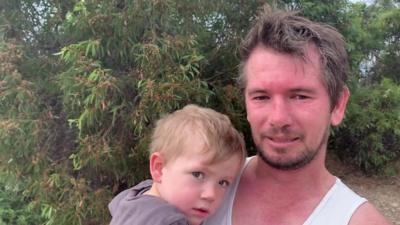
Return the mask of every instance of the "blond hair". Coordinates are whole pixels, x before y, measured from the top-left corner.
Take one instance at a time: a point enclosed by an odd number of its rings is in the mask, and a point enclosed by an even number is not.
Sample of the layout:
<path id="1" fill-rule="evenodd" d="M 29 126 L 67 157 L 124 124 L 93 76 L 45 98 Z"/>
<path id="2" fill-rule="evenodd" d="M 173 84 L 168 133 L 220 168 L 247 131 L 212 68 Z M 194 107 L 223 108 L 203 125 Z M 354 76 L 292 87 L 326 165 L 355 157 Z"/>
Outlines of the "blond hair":
<path id="1" fill-rule="evenodd" d="M 192 104 L 167 115 L 158 120 L 154 129 L 150 145 L 150 153 L 161 152 L 165 157 L 167 161 L 174 159 L 186 151 L 191 150 L 189 142 L 195 138 L 202 140 L 204 144 L 204 153 L 210 153 L 210 163 L 218 162 L 229 158 L 237 154 L 243 162 L 246 155 L 245 144 L 242 136 L 233 126 L 229 118 L 225 115 L 208 108 L 200 107 Z"/>

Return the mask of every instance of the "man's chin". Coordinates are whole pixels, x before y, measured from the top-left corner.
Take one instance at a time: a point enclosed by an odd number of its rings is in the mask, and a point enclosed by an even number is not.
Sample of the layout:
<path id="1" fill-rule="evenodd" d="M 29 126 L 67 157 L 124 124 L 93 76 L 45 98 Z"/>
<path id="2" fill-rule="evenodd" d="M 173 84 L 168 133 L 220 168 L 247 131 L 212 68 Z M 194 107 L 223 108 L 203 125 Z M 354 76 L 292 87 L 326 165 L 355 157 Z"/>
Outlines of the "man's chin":
<path id="1" fill-rule="evenodd" d="M 303 167 L 310 163 L 314 158 L 316 154 L 311 154 L 301 156 L 303 157 L 298 157 L 294 159 L 285 159 L 287 160 L 282 159 L 282 157 L 279 159 L 275 159 L 272 157 L 270 157 L 263 153 L 259 151 L 258 150 L 258 154 L 262 161 L 271 167 L 280 170 L 295 170 Z"/>

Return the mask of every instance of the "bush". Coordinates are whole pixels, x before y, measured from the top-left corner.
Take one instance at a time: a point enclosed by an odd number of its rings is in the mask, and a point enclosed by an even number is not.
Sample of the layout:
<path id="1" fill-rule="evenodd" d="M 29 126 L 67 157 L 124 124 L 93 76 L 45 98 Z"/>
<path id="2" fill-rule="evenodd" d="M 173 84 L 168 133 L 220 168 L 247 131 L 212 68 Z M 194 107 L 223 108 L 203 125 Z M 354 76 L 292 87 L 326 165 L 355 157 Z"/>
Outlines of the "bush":
<path id="1" fill-rule="evenodd" d="M 367 172 L 375 172 L 382 171 L 390 167 L 390 163 L 400 156 L 400 87 L 395 84 L 389 79 L 384 79 L 380 84 L 370 87 L 359 87 L 354 90 L 347 109 L 347 113 L 343 124 L 334 130 L 333 136 L 331 139 L 331 145 L 339 156 L 346 161 L 353 162 Z"/>
<path id="2" fill-rule="evenodd" d="M 0 224 L 34 224 L 59 225 L 108 224 L 110 216 L 106 205 L 115 194 L 149 176 L 147 148 L 153 122 L 162 115 L 192 103 L 213 108 L 228 115 L 238 129 L 244 133 L 250 154 L 255 153 L 241 93 L 234 84 L 238 66 L 237 46 L 247 31 L 256 9 L 265 1 L 251 0 L 244 3 L 236 0 L 214 1 L 145 1 L 141 0 L 127 1 L 92 0 L 78 1 L 31 0 L 27 1 L 4 1 L 0 24 L 0 202 Z M 367 170 L 385 165 L 399 155 L 395 150 L 398 145 L 398 88 L 388 81 L 376 87 L 365 87 L 357 89 L 350 104 L 346 122 L 337 131 L 335 137 L 338 147 L 334 147 L 343 158 L 351 157 Z M 342 0 L 326 5 L 296 3 L 289 1 L 281 1 L 282 5 L 290 5 L 309 12 L 308 16 L 349 27 L 345 21 Z M 359 54 L 359 63 L 364 53 L 361 43 L 365 40 L 377 41 L 370 38 L 363 38 L 351 46 L 358 46 L 353 55 Z"/>
<path id="3" fill-rule="evenodd" d="M 27 196 L 28 193 L 24 192 L 25 183 L 14 178 L 10 179 L 5 178 L 11 178 L 9 174 L 5 174 L 1 173 L 0 176 L 0 225 L 34 225 L 43 223 L 44 219 L 39 212 L 34 210 L 34 204 L 36 203 L 31 201 L 31 196 Z"/>

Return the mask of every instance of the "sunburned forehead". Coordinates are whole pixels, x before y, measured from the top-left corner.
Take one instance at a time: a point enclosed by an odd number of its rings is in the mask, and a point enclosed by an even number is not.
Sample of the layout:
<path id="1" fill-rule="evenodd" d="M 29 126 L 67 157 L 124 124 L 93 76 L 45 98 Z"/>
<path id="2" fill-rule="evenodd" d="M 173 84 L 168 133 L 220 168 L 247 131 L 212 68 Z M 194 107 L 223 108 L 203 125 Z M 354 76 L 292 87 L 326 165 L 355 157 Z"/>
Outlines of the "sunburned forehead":
<path id="1" fill-rule="evenodd" d="M 303 54 L 293 54 L 279 51 L 269 47 L 262 45 L 258 45 L 251 54 L 248 61 L 250 61 L 250 59 L 254 60 L 254 55 L 258 55 L 262 54 L 263 55 L 262 59 L 259 57 L 256 58 L 259 60 L 263 61 L 258 63 L 267 62 L 271 62 L 282 64 L 288 63 L 292 63 L 292 62 L 287 61 L 288 57 L 291 61 L 298 63 L 296 64 L 301 64 L 313 67 L 321 72 L 321 56 L 315 44 L 311 43 L 306 46 Z M 281 60 L 284 56 L 285 60 Z"/>
<path id="2" fill-rule="evenodd" d="M 322 71 L 320 55 L 314 44 L 310 44 L 306 49 L 304 55 L 292 55 L 288 53 L 284 53 L 261 45 L 257 46 L 251 54 L 245 66 L 244 70 L 247 75 L 246 89 L 250 86 L 248 82 L 252 82 L 251 86 L 255 85 L 259 86 L 266 76 L 274 79 L 269 79 L 268 82 L 273 82 L 278 83 L 282 79 L 286 78 L 282 75 L 299 76 L 304 76 L 302 77 L 296 77 L 301 79 L 307 77 L 308 80 L 312 75 L 320 81 L 326 87 Z M 297 84 L 298 80 L 291 80 Z M 254 78 L 249 80 L 249 76 Z M 289 80 L 285 80 L 286 83 Z"/>

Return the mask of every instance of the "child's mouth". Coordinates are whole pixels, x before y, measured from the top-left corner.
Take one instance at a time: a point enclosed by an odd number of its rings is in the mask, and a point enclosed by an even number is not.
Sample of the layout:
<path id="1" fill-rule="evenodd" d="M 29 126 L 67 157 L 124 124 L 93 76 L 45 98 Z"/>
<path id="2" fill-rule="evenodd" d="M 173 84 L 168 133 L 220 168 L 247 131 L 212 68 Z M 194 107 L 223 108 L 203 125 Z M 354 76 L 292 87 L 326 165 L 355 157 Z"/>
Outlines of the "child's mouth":
<path id="1" fill-rule="evenodd" d="M 199 216 L 203 217 L 207 217 L 210 213 L 208 212 L 210 211 L 204 208 L 193 208 L 194 213 Z"/>

